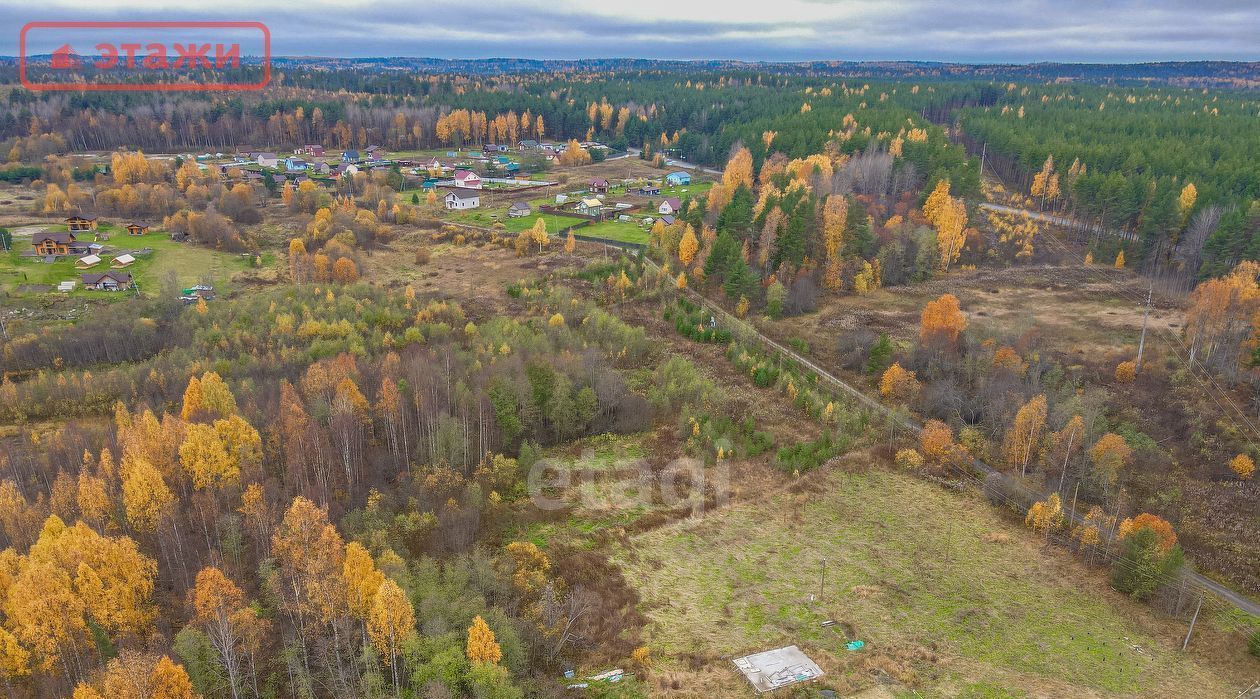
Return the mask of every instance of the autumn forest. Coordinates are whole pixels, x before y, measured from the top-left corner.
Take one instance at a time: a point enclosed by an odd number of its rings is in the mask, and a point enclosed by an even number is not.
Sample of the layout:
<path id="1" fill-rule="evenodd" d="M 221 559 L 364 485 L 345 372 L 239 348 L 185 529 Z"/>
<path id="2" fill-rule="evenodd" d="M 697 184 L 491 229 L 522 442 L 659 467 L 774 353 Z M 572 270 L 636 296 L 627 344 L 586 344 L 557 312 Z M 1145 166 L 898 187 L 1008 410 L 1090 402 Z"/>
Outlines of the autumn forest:
<path id="1" fill-rule="evenodd" d="M 897 696 L 1139 696 L 1237 692 L 1260 674 L 1260 498 L 1255 472 L 1260 356 L 1260 99 L 1253 90 L 1169 81 L 1041 80 L 1020 74 L 954 77 L 922 71 L 653 66 L 483 73 L 291 65 L 261 93 L 43 92 L 20 88 L 8 64 L 0 72 L 0 680 L 12 698 L 546 697 L 753 696 L 730 658 L 797 644 L 826 674 L 795 697 L 889 685 Z M 119 292 L 99 286 L 106 271 L 127 279 Z"/>

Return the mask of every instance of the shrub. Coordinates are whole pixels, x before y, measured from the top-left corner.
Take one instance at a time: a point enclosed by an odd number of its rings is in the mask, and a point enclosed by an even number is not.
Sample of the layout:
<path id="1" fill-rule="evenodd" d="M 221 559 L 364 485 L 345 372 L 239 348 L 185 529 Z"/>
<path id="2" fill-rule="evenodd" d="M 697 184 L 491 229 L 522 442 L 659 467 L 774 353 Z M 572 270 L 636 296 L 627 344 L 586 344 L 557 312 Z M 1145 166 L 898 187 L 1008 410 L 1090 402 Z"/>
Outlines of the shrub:
<path id="1" fill-rule="evenodd" d="M 1133 361 L 1120 362 L 1116 367 L 1114 373 L 1116 381 L 1120 383 L 1131 383 L 1135 380 L 1136 374 L 1136 363 Z"/>
<path id="2" fill-rule="evenodd" d="M 849 445 L 849 439 L 844 436 L 836 437 L 829 433 L 825 433 L 814 441 L 802 442 L 786 447 L 780 448 L 777 453 L 777 465 L 786 472 L 802 472 L 810 470 L 819 466 L 835 456 L 845 452 Z"/>
<path id="3" fill-rule="evenodd" d="M 426 247 L 420 247 L 416 249 L 415 256 L 415 265 L 425 265 L 431 260 L 431 251 Z"/>
<path id="4" fill-rule="evenodd" d="M 1180 548 L 1174 544 L 1166 554 L 1162 549 L 1157 532 L 1148 528 L 1142 528 L 1124 538 L 1122 554 L 1116 559 L 1112 573 L 1112 584 L 1115 589 L 1136 599 L 1145 600 L 1157 591 L 1162 581 L 1170 579 L 1184 565 L 1184 556 Z"/>
<path id="5" fill-rule="evenodd" d="M 924 458 L 916 449 L 901 449 L 896 453 L 895 460 L 896 465 L 900 468 L 908 470 L 916 470 L 922 467 L 924 463 Z"/>

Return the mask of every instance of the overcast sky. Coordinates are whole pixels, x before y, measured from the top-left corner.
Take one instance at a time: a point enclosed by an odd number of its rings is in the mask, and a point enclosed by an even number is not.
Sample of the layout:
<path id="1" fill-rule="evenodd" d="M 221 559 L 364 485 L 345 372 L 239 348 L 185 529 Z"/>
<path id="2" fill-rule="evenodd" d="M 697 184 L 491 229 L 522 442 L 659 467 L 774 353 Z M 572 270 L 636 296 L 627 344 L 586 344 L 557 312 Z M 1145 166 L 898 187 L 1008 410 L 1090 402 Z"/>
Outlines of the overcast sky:
<path id="1" fill-rule="evenodd" d="M 1128 62 L 1162 60 L 1260 60 L 1260 0 L 757 0 L 505 0 L 385 0 L 206 0 L 199 2 L 160 0 L 0 0 L 0 26 L 11 28 L 0 39 L 0 54 L 17 55 L 17 30 L 28 21 L 182 19 L 263 21 L 270 26 L 275 55 L 365 56 L 577 58 L 638 57 L 684 59 L 803 60 L 929 60 L 971 62 Z"/>

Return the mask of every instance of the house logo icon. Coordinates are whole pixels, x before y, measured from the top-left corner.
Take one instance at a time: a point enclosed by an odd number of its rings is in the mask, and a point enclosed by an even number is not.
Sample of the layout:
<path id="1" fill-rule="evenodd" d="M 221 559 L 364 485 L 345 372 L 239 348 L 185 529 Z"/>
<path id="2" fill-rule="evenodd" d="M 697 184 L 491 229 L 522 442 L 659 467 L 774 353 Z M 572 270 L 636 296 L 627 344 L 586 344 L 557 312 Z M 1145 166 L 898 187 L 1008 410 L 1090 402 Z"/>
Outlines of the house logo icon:
<path id="1" fill-rule="evenodd" d="M 51 57 L 51 68 L 62 70 L 77 68 L 81 66 L 81 61 L 75 53 L 72 47 L 68 44 L 65 44 L 52 52 Z"/>

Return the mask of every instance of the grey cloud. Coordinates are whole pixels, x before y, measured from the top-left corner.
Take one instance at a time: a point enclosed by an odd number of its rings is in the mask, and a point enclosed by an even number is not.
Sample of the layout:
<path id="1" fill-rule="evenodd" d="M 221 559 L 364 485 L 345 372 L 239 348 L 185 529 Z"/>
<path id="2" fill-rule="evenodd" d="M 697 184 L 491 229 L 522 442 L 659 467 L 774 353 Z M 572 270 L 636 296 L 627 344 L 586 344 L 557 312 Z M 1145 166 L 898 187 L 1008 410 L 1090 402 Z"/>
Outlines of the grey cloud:
<path id="1" fill-rule="evenodd" d="M 1260 60 L 1260 4 L 1214 0 L 1122 0 L 1111 2 L 1092 0 L 986 0 L 982 2 L 938 2 L 931 0 L 848 3 L 861 9 L 854 17 L 816 22 L 785 16 L 768 23 L 741 21 L 735 7 L 720 21 L 680 21 L 635 12 L 631 3 L 624 14 L 613 16 L 554 6 L 534 8 L 437 0 L 419 5 L 395 0 L 313 13 L 290 3 L 261 3 L 257 19 L 269 23 L 277 55 L 480 57 L 506 56 L 532 58 L 634 57 L 689 59 L 722 58 L 753 60 L 932 60 L 974 62 L 1072 61 L 1091 62 L 1212 59 Z M 32 19 L 241 19 L 240 13 L 189 8 L 159 12 L 98 12 L 88 2 L 72 17 L 26 16 L 25 8 L 0 4 L 0 23 L 15 28 Z M 16 34 L 0 38 L 0 53 L 16 54 Z M 467 38 L 445 36 L 451 31 L 469 34 Z"/>

